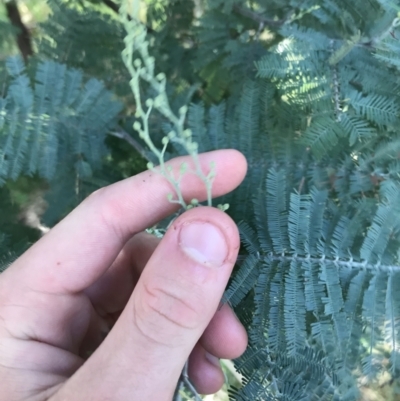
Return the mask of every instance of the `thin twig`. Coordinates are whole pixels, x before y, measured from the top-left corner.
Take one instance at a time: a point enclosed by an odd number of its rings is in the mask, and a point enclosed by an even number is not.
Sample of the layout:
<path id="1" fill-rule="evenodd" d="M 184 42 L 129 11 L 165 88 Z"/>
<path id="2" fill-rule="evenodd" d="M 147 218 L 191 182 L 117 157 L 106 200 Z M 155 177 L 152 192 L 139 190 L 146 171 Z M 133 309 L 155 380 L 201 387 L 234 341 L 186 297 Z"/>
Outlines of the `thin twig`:
<path id="1" fill-rule="evenodd" d="M 118 14 L 119 12 L 119 5 L 113 1 L 111 0 L 102 0 L 103 3 L 112 10 L 116 13 Z"/>
<path id="2" fill-rule="evenodd" d="M 117 14 L 119 14 L 119 4 L 116 3 L 112 0 L 102 0 L 102 3 L 105 5 Z M 154 29 L 148 26 L 146 26 L 148 34 L 149 33 L 155 33 Z M 130 16 L 128 14 L 127 18 L 130 20 Z"/>
<path id="3" fill-rule="evenodd" d="M 396 17 L 392 21 L 389 26 L 385 29 L 380 34 L 375 37 L 371 38 L 371 39 L 367 44 L 372 47 L 375 47 L 381 42 L 388 36 L 399 26 L 400 22 L 400 18 Z"/>
<path id="4" fill-rule="evenodd" d="M 181 401 L 182 399 L 181 395 L 180 394 L 181 390 L 185 387 L 190 391 L 194 398 L 194 401 L 202 401 L 202 399 L 191 382 L 189 378 L 188 371 L 188 361 L 186 361 L 180 377 L 174 394 L 173 401 Z"/>
<path id="5" fill-rule="evenodd" d="M 295 12 L 291 11 L 285 18 L 279 20 L 275 20 L 267 18 L 247 8 L 242 7 L 236 3 L 233 7 L 234 11 L 242 15 L 251 19 L 259 24 L 263 24 L 266 26 L 274 28 L 278 28 L 289 22 L 292 18 Z M 397 16 L 390 24 L 390 26 L 386 29 L 379 35 L 367 41 L 362 41 L 354 44 L 354 47 L 359 47 L 363 48 L 372 49 L 376 47 L 378 43 L 382 41 L 386 37 L 398 26 L 400 25 L 400 20 Z M 331 41 L 339 42 L 343 42 L 343 38 L 330 38 Z"/>
<path id="6" fill-rule="evenodd" d="M 202 401 L 201 397 L 200 396 L 191 382 L 189 378 L 188 371 L 188 361 L 185 362 L 184 368 L 182 372 L 181 379 L 192 394 L 195 398 L 195 401 Z"/>
<path id="7" fill-rule="evenodd" d="M 305 255 L 301 256 L 296 253 L 281 253 L 281 254 L 270 252 L 271 253 L 263 254 L 257 253 L 258 260 L 262 260 L 267 263 L 276 262 L 290 262 L 294 261 L 304 263 L 309 263 L 322 265 L 323 264 L 331 264 L 338 268 L 357 269 L 363 270 L 378 271 L 392 273 L 400 273 L 400 265 L 386 265 L 379 262 L 373 263 L 368 262 L 368 260 L 356 261 L 351 257 L 344 259 L 337 257 L 326 257 L 325 255 L 317 256 Z"/>
<path id="8" fill-rule="evenodd" d="M 278 20 L 274 20 L 266 18 L 259 14 L 249 9 L 245 8 L 242 7 L 236 4 L 232 7 L 236 12 L 244 16 L 249 18 L 258 23 L 266 25 L 270 27 L 279 27 L 283 25 L 289 20 L 292 15 L 292 13 L 287 17 L 284 19 Z"/>
<path id="9" fill-rule="evenodd" d="M 339 122 L 341 121 L 342 113 L 340 98 L 340 88 L 337 63 L 331 66 L 332 70 L 333 80 L 333 90 L 335 107 L 335 111 L 336 121 Z M 335 51 L 334 46 L 334 42 L 332 39 L 330 42 L 331 53 L 334 54 Z"/>
<path id="10" fill-rule="evenodd" d="M 118 127 L 118 131 L 113 131 L 109 132 L 109 135 L 122 139 L 129 143 L 144 159 L 148 161 L 152 161 L 149 157 L 144 147 L 138 142 L 130 135 L 120 127 Z"/>
<path id="11" fill-rule="evenodd" d="M 181 392 L 183 388 L 183 381 L 181 380 L 179 380 L 177 385 L 173 396 L 172 401 L 183 401 L 182 399 Z"/>

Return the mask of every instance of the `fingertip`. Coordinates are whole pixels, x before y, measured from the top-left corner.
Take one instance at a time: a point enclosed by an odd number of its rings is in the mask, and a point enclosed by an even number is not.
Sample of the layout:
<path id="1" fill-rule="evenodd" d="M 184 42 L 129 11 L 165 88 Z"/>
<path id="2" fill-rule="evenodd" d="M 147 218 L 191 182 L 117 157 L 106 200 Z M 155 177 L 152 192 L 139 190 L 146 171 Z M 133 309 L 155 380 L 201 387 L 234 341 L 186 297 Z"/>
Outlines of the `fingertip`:
<path id="1" fill-rule="evenodd" d="M 178 241 L 181 247 L 184 245 L 182 238 L 182 231 L 191 226 L 210 225 L 215 227 L 224 239 L 226 248 L 226 252 L 224 251 L 224 256 L 223 265 L 228 266 L 232 269 L 237 258 L 238 251 L 240 246 L 240 240 L 239 231 L 237 226 L 230 216 L 215 207 L 201 206 L 187 211 L 178 218 L 174 222 L 166 236 L 173 234 L 178 233 Z M 207 235 L 207 238 L 203 238 L 203 241 L 208 242 L 212 241 L 211 237 Z M 208 244 L 217 246 L 216 242 L 213 244 Z M 201 242 L 199 236 L 198 237 L 198 242 Z M 199 230 L 196 231 L 199 234 Z"/>
<path id="2" fill-rule="evenodd" d="M 224 374 L 220 365 L 218 358 L 206 352 L 200 344 L 196 344 L 189 359 L 189 364 L 188 368 L 190 380 L 200 394 L 213 394 L 219 391 L 224 384 L 225 380 Z"/>
<path id="3" fill-rule="evenodd" d="M 239 151 L 235 149 L 224 149 L 209 153 L 212 155 L 218 155 L 218 166 L 219 170 L 217 173 L 217 181 L 218 179 L 218 172 L 229 171 L 229 175 L 227 174 L 222 174 L 223 179 L 226 183 L 227 177 L 230 187 L 231 185 L 231 190 L 237 187 L 244 179 L 246 175 L 248 166 L 247 160 L 243 154 Z"/>
<path id="4" fill-rule="evenodd" d="M 210 323 L 200 339 L 200 342 L 207 351 L 223 359 L 233 359 L 237 358 L 243 354 L 247 347 L 248 339 L 247 332 L 231 308 L 226 303 L 220 310 L 216 312 Z"/>
<path id="5" fill-rule="evenodd" d="M 243 179 L 247 172 L 248 166 L 247 160 L 243 153 L 235 149 L 228 149 L 232 156 L 231 157 L 232 162 L 234 162 L 238 169 L 238 173 L 241 172 Z"/>

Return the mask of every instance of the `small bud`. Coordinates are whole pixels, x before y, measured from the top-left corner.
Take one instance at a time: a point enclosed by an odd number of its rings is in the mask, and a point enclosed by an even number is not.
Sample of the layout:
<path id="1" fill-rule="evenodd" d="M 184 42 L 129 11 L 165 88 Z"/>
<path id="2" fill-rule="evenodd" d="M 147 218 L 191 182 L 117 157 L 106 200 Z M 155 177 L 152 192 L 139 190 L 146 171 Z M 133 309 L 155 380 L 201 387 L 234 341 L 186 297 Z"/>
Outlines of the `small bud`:
<path id="1" fill-rule="evenodd" d="M 140 122 L 136 121 L 135 123 L 134 121 L 133 127 L 136 131 L 140 131 L 141 130 L 141 126 Z"/>
<path id="2" fill-rule="evenodd" d="M 186 114 L 188 109 L 187 106 L 182 106 L 179 110 L 179 114 L 182 115 Z"/>
<path id="3" fill-rule="evenodd" d="M 152 162 L 148 162 L 147 165 L 147 169 L 152 170 L 154 168 L 154 164 Z"/>
<path id="4" fill-rule="evenodd" d="M 194 151 L 192 152 L 197 152 L 198 148 L 198 144 L 195 142 L 191 143 L 188 146 L 189 150 Z"/>
<path id="5" fill-rule="evenodd" d="M 172 201 L 173 199 L 173 194 L 171 193 L 170 192 L 167 196 L 168 201 Z"/>
<path id="6" fill-rule="evenodd" d="M 199 202 L 198 199 L 195 198 L 191 200 L 191 204 L 194 206 L 198 206 Z"/>
<path id="7" fill-rule="evenodd" d="M 152 99 L 147 99 L 145 103 L 145 105 L 149 108 L 151 108 L 153 106 L 154 102 Z"/>
<path id="8" fill-rule="evenodd" d="M 216 176 L 215 172 L 210 172 L 207 177 L 209 179 L 213 180 Z"/>
<path id="9" fill-rule="evenodd" d="M 229 204 L 220 204 L 216 207 L 220 210 L 224 212 L 227 210 L 228 210 L 229 206 Z"/>
<path id="10" fill-rule="evenodd" d="M 170 131 L 167 136 L 168 136 L 169 139 L 173 139 L 177 136 L 176 135 L 175 131 Z"/>
<path id="11" fill-rule="evenodd" d="M 160 107 L 162 103 L 162 98 L 161 96 L 157 96 L 154 100 L 154 106 L 156 107 Z"/>
<path id="12" fill-rule="evenodd" d="M 163 137 L 162 139 L 162 143 L 164 146 L 168 144 L 169 140 L 168 137 Z"/>
<path id="13" fill-rule="evenodd" d="M 166 79 L 166 75 L 163 73 L 159 73 L 156 77 L 157 80 L 161 82 L 162 81 Z"/>
<path id="14" fill-rule="evenodd" d="M 182 163 L 180 167 L 180 172 L 181 174 L 185 174 L 187 170 L 188 166 L 187 163 Z"/>
<path id="15" fill-rule="evenodd" d="M 142 61 L 139 59 L 135 59 L 133 63 L 133 65 L 137 68 L 138 68 L 142 65 Z"/>
<path id="16" fill-rule="evenodd" d="M 134 116 L 137 118 L 140 118 L 142 116 L 142 112 L 138 109 L 138 111 L 137 109 Z"/>
<path id="17" fill-rule="evenodd" d="M 189 129 L 187 129 L 182 132 L 182 136 L 185 138 L 190 138 L 192 134 L 192 131 Z"/>

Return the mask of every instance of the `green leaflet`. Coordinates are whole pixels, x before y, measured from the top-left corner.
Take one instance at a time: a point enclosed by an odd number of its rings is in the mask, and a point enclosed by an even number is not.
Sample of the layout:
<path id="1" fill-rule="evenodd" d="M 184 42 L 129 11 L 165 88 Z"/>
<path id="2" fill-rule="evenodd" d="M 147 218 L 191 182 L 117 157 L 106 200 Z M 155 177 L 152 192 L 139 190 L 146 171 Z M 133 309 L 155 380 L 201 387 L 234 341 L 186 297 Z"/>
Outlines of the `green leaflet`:
<path id="1" fill-rule="evenodd" d="M 287 354 L 289 357 L 296 356 L 296 354 L 304 348 L 305 340 L 304 336 L 306 324 L 306 313 L 304 291 L 304 284 L 302 279 L 303 273 L 301 267 L 301 263 L 297 263 L 294 259 L 291 264 L 286 277 L 285 286 L 285 293 L 284 297 L 285 307 L 285 315 L 284 313 L 285 324 L 286 344 Z"/>
<path id="2" fill-rule="evenodd" d="M 350 39 L 346 40 L 340 48 L 335 51 L 329 59 L 329 64 L 333 65 L 338 63 L 349 54 L 356 45 L 361 38 L 361 36 L 360 32 L 355 35 L 350 38 Z"/>
<path id="3" fill-rule="evenodd" d="M 394 259 L 386 255 L 389 240 L 382 241 L 376 238 L 377 226 L 381 222 L 382 207 L 385 211 L 385 224 L 380 226 L 385 233 L 389 220 L 391 228 L 396 225 L 398 186 L 388 182 L 381 186 L 382 202 L 376 209 L 371 209 L 368 203 L 360 203 L 356 209 L 348 208 L 345 204 L 333 210 L 327 202 L 328 192 L 311 188 L 308 194 L 301 195 L 292 191 L 287 207 L 285 201 L 286 176 L 271 168 L 264 189 L 265 197 L 260 196 L 257 207 L 268 212 L 264 215 L 267 222 L 268 237 L 255 236 L 255 231 L 242 222 L 242 239 L 250 255 L 264 263 L 254 286 L 255 313 L 249 329 L 252 347 L 263 347 L 273 354 L 283 355 L 293 361 L 286 367 L 286 375 L 295 371 L 295 365 L 303 349 L 322 353 L 324 359 L 332 369 L 327 386 L 337 399 L 357 396 L 356 380 L 353 376 L 354 369 L 359 368 L 372 377 L 379 371 L 381 357 L 375 348 L 386 340 L 390 344 L 393 367 L 398 363 L 397 340 L 399 331 L 395 311 L 400 307 L 400 299 L 393 294 L 394 277 L 400 273 L 400 266 L 383 264 Z M 237 291 L 239 282 L 245 285 L 244 274 L 251 272 L 251 283 L 255 278 L 249 264 L 246 269 L 239 270 L 237 278 L 229 292 Z M 251 375 L 262 369 L 249 361 L 244 373 L 252 384 Z M 314 382 L 308 381 L 309 389 L 316 397 L 322 387 Z M 382 264 L 378 263 L 376 258 L 365 258 L 367 250 L 369 255 L 381 255 Z M 265 220 L 255 217 L 256 226 L 265 226 Z M 263 250 L 263 243 L 270 238 L 274 248 L 265 245 Z M 309 369 L 307 360 L 302 360 L 303 371 Z M 246 357 L 242 356 L 240 364 L 246 364 Z M 329 227 L 333 227 L 333 235 L 328 235 Z M 269 374 L 278 378 L 281 373 L 274 373 Z M 399 244 L 398 230 L 395 243 Z M 307 380 L 317 380 L 313 375 Z M 290 243 L 283 247 L 285 239 Z"/>
<path id="4" fill-rule="evenodd" d="M 239 270 L 236 274 L 234 279 L 230 285 L 228 290 L 224 293 L 224 302 L 227 302 L 233 307 L 237 306 L 244 298 L 253 287 L 259 275 L 260 266 L 260 262 L 255 255 L 249 255 L 245 260 Z"/>
<path id="5" fill-rule="evenodd" d="M 287 220 L 286 195 L 286 189 L 284 184 L 285 180 L 284 175 L 284 171 L 277 171 L 273 168 L 269 174 L 267 180 L 267 191 L 268 195 L 266 199 L 267 220 L 266 222 L 268 226 L 269 234 L 273 243 L 274 251 L 278 253 L 287 251 L 289 248 L 289 240 L 287 230 Z"/>
<path id="6" fill-rule="evenodd" d="M 7 63 L 8 70 L 11 77 L 10 86 L 6 96 L 0 100 L 1 117 L 0 132 L 0 145 L 2 157 L 0 159 L 0 179 L 4 180 L 8 178 L 15 179 L 22 174 L 31 175 L 37 173 L 42 177 L 51 180 L 54 176 L 60 159 L 67 153 L 86 160 L 89 164 L 96 165 L 105 154 L 104 139 L 107 132 L 116 122 L 116 117 L 121 110 L 121 104 L 115 100 L 100 81 L 92 79 L 82 84 L 82 72 L 75 70 L 68 70 L 65 65 L 49 61 L 38 63 L 33 85 L 28 79 L 21 60 L 17 58 L 10 58 Z"/>

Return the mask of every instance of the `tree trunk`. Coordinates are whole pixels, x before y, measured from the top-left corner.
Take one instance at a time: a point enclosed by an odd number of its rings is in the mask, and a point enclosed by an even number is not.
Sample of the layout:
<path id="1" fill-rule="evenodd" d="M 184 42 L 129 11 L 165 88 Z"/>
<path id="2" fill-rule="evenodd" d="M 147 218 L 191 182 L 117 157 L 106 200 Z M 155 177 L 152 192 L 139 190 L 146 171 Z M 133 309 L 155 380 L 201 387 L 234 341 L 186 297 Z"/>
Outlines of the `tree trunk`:
<path id="1" fill-rule="evenodd" d="M 27 28 L 23 23 L 21 17 L 17 4 L 15 0 L 12 0 L 5 3 L 6 8 L 8 17 L 13 26 L 14 26 L 18 29 L 17 40 L 17 44 L 20 51 L 25 61 L 33 54 L 33 52 L 29 30 Z"/>

